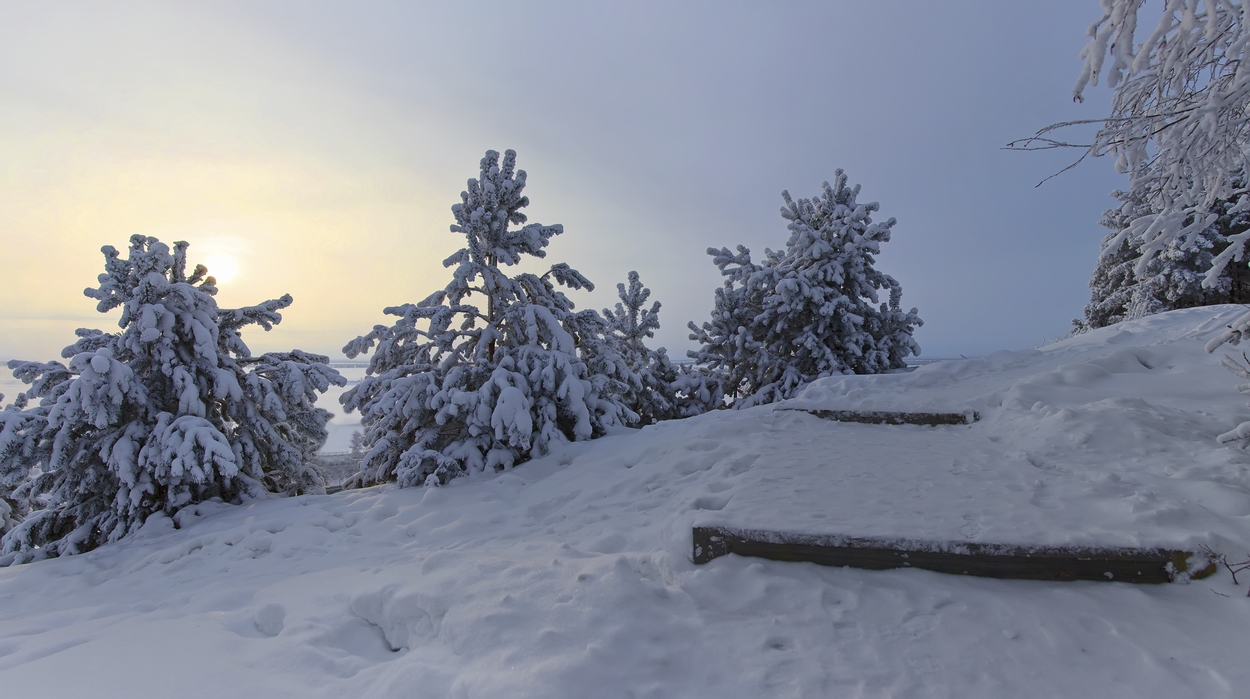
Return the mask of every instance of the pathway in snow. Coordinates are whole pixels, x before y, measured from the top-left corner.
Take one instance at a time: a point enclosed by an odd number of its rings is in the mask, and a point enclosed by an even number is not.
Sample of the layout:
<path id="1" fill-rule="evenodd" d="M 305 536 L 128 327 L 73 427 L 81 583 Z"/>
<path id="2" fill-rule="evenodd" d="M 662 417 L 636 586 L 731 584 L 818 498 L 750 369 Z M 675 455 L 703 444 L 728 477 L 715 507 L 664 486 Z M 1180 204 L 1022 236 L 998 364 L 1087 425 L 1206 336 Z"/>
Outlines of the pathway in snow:
<path id="1" fill-rule="evenodd" d="M 761 459 L 767 467 L 750 469 L 735 481 L 709 484 L 710 493 L 699 503 L 707 513 L 695 521 L 701 525 L 823 535 L 979 543 L 1154 548 L 1184 548 L 1213 543 L 1203 518 L 1195 518 L 1190 528 L 1176 526 L 1175 518 L 1159 517 L 1145 500 L 1165 492 L 1165 502 L 1173 502 L 1192 487 L 1161 475 L 1137 472 L 1127 465 L 1105 464 L 1096 471 L 1038 456 L 1004 443 L 976 426 L 897 426 L 833 423 L 798 411 L 776 412 L 771 431 L 740 438 L 738 459 Z"/>

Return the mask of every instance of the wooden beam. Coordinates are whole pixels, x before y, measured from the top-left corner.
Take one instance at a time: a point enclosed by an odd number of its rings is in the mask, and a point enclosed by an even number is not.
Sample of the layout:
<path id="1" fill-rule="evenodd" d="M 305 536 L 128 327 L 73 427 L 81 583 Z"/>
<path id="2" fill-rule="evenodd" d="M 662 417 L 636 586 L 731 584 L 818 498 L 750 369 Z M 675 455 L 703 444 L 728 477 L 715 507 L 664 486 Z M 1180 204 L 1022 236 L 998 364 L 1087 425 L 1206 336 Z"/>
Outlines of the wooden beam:
<path id="1" fill-rule="evenodd" d="M 782 561 L 802 562 L 877 570 L 913 567 L 944 573 L 996 578 L 1065 581 L 1081 580 L 1144 583 L 1163 583 L 1188 570 L 1190 552 L 1155 549 L 1018 546 L 995 544 L 807 535 L 751 530 L 696 526 L 693 530 L 694 563 L 701 564 L 730 553 Z M 1205 577 L 1215 571 L 1214 563 L 1205 567 L 1188 575 L 1194 579 Z"/>
<path id="2" fill-rule="evenodd" d="M 962 413 L 922 412 L 836 410 L 801 409 L 781 408 L 785 410 L 799 410 L 819 417 L 836 421 L 875 424 L 912 424 L 936 426 L 941 425 L 960 425 L 971 424 L 979 419 L 979 414 L 971 411 Z"/>

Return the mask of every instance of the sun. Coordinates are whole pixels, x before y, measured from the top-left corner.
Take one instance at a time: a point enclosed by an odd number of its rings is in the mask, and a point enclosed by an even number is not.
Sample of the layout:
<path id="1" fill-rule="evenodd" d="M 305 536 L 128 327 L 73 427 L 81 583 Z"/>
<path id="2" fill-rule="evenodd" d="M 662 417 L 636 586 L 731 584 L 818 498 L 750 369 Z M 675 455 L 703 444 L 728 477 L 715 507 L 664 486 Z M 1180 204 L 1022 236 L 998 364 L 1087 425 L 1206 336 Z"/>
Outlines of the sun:
<path id="1" fill-rule="evenodd" d="M 232 255 L 222 253 L 218 253 L 209 256 L 203 263 L 208 269 L 208 274 L 214 277 L 219 284 L 228 282 L 238 276 L 240 272 L 240 265 L 236 257 Z"/>

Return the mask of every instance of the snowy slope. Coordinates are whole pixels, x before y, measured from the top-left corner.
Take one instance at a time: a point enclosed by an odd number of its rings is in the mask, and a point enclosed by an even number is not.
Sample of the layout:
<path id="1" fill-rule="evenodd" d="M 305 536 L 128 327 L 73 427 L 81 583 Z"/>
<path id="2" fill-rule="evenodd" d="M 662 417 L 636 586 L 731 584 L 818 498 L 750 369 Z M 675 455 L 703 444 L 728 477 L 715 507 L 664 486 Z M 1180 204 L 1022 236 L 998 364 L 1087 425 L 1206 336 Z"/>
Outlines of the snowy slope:
<path id="1" fill-rule="evenodd" d="M 1250 680 L 1242 649 L 1250 624 L 1250 601 L 1225 573 L 1191 584 L 1154 586 L 985 580 L 911 570 L 874 572 L 726 557 L 698 567 L 690 562 L 691 526 L 700 521 L 859 534 L 917 529 L 970 539 L 1209 544 L 1239 560 L 1250 548 L 1250 455 L 1215 444 L 1213 436 L 1250 417 L 1245 398 L 1202 344 L 1242 309 L 1221 307 L 1174 312 L 1108 328 L 1033 351 L 929 365 L 909 373 L 823 380 L 787 404 L 671 422 L 575 445 L 502 474 L 463 479 L 439 490 L 387 488 L 230 506 L 206 505 L 179 523 L 152 520 L 139 537 L 81 556 L 0 569 L 0 695 L 387 697 L 1073 697 L 1243 697 Z M 931 428 L 839 424 L 784 409 L 793 407 L 974 408 L 983 420 L 969 427 Z"/>

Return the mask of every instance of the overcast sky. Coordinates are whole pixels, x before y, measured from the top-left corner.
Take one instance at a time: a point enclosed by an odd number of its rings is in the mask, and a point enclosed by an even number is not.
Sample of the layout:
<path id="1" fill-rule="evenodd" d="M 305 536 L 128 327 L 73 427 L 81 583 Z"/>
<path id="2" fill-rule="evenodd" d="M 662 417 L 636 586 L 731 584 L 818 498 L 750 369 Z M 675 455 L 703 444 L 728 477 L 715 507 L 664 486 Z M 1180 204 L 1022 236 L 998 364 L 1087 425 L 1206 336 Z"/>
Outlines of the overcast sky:
<path id="1" fill-rule="evenodd" d="M 1070 101 L 1086 27 L 1101 14 L 1095 0 L 899 2 L 406 3 L 390 2 L 32 3 L 0 0 L 0 357 L 54 358 L 79 326 L 116 327 L 81 292 L 102 270 L 101 244 L 123 248 L 133 232 L 191 243 L 190 255 L 222 275 L 222 306 L 248 305 L 289 292 L 296 298 L 281 327 L 245 336 L 254 350 L 301 348 L 336 355 L 345 342 L 385 320 L 382 307 L 421 299 L 449 280 L 441 261 L 463 242 L 448 230 L 451 209 L 486 149 L 514 149 L 529 177 L 530 221 L 564 224 L 544 263 L 567 262 L 597 283 L 594 294 L 573 295 L 579 305 L 600 309 L 615 301 L 615 286 L 634 268 L 663 304 L 658 344 L 680 357 L 688 347 L 686 321 L 706 318 L 720 277 L 704 249 L 745 243 L 756 255 L 787 240 L 779 193 L 813 197 L 839 167 L 897 224 L 877 266 L 902 282 L 904 307 L 918 306 L 926 325 L 916 334 L 926 357 L 958 356 L 1033 347 L 1064 333 L 1084 305 L 1103 230 L 1096 224 L 1122 179 L 1106 159 L 1090 161 L 1036 189 L 1035 184 L 1079 155 L 1071 152 L 1017 153 L 1000 147 L 1053 121 L 1101 116 L 1109 99 L 1105 88 L 1090 90 L 1083 106 Z"/>

